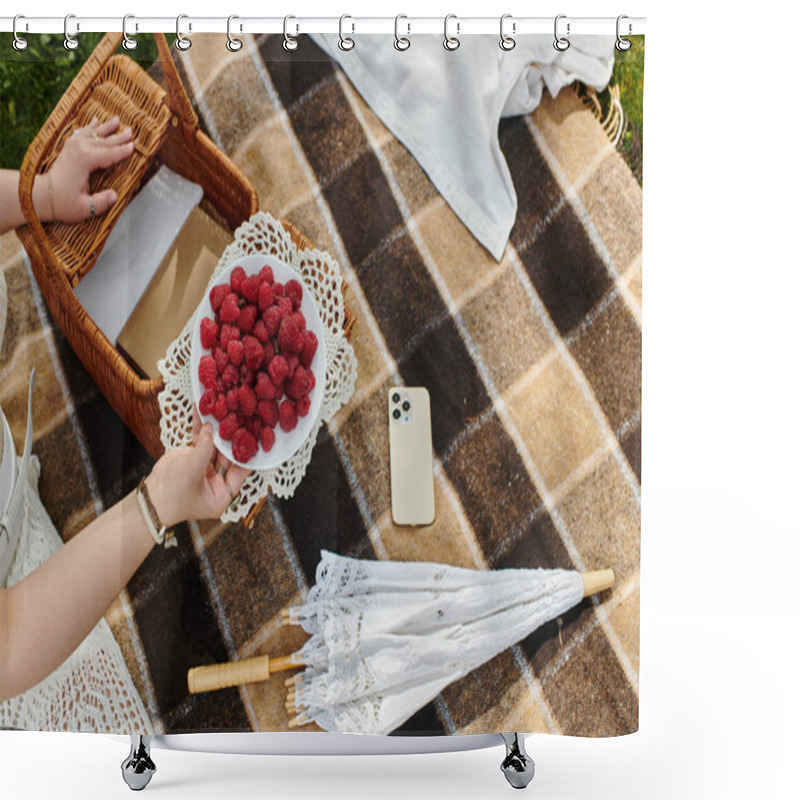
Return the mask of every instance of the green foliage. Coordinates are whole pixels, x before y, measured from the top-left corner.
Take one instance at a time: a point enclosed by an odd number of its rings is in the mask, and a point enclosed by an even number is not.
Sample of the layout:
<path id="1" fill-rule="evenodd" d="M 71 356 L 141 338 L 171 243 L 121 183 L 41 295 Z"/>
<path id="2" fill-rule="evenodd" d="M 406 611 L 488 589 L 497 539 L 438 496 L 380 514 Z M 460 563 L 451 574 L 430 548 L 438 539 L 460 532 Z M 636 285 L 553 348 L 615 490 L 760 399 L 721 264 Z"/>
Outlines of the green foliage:
<path id="1" fill-rule="evenodd" d="M 618 148 L 625 158 L 638 182 L 642 185 L 643 177 L 643 94 L 645 36 L 631 36 L 632 48 L 623 52 L 615 51 L 615 61 L 611 84 L 619 87 L 621 105 L 627 120 L 626 130 Z M 610 97 L 608 89 L 599 96 L 604 115 L 608 112 Z"/>
<path id="2" fill-rule="evenodd" d="M 103 35 L 99 33 L 85 33 L 79 35 L 80 45 L 76 50 L 68 51 L 63 47 L 63 34 L 27 34 L 28 48 L 18 53 L 12 46 L 13 35 L 9 33 L 0 33 L 0 168 L 18 169 L 31 142 L 68 86 Z M 158 58 L 154 38 L 144 35 L 139 37 L 137 48 L 130 52 L 118 51 L 134 58 L 146 69 Z"/>

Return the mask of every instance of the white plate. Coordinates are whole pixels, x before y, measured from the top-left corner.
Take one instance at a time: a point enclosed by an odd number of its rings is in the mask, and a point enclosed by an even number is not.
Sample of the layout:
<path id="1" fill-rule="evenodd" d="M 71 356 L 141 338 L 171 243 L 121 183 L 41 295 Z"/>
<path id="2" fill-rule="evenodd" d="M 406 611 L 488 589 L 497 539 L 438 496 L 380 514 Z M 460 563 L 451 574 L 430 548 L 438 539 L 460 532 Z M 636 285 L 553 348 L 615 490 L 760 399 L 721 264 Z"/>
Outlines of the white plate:
<path id="1" fill-rule="evenodd" d="M 275 430 L 276 438 L 273 448 L 267 453 L 259 446 L 258 452 L 249 462 L 242 464 L 233 458 L 231 442 L 222 440 L 219 435 L 219 423 L 211 414 L 200 417 L 212 423 L 216 447 L 226 458 L 249 469 L 264 470 L 276 468 L 294 455 L 311 432 L 319 413 L 324 392 L 327 362 L 325 341 L 322 324 L 313 298 L 301 275 L 284 262 L 272 256 L 252 255 L 242 257 L 225 269 L 215 281 L 214 285 L 229 282 L 230 273 L 237 266 L 241 266 L 248 275 L 257 274 L 265 264 L 272 268 L 276 282 L 284 283 L 293 278 L 304 287 L 300 309 L 306 320 L 306 325 L 317 337 L 318 347 L 311 365 L 316 383 L 310 394 L 311 402 L 309 413 L 304 417 L 299 417 L 297 427 L 288 434 L 277 425 Z M 215 318 L 208 293 L 199 306 L 193 331 L 190 368 L 194 398 L 197 404 L 204 391 L 199 379 L 198 370 L 200 358 L 208 352 L 203 349 L 200 339 L 200 323 L 203 317 Z"/>

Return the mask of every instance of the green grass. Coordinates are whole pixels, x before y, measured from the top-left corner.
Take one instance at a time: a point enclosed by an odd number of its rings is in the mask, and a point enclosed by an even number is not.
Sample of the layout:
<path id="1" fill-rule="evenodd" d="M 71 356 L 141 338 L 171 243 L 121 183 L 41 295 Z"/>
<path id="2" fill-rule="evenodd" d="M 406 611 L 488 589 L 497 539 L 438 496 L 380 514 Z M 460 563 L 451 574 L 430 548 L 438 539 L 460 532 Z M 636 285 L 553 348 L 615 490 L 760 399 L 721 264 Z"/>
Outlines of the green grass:
<path id="1" fill-rule="evenodd" d="M 643 97 L 645 36 L 631 36 L 632 47 L 626 52 L 615 51 L 615 63 L 611 83 L 618 86 L 620 91 L 620 102 L 628 121 L 627 127 L 619 148 L 641 186 L 643 179 L 642 163 L 643 157 Z M 605 114 L 609 101 L 609 93 L 608 89 L 599 96 Z"/>
<path id="2" fill-rule="evenodd" d="M 77 50 L 68 51 L 62 46 L 63 34 L 39 34 L 26 36 L 29 46 L 25 51 L 17 52 L 12 47 L 13 36 L 9 33 L 0 33 L 0 168 L 19 169 L 30 143 L 48 117 L 57 102 L 104 34 L 85 33 L 80 36 L 80 45 Z M 146 70 L 157 57 L 155 41 L 151 36 L 140 36 L 137 48 L 127 54 L 139 62 Z"/>

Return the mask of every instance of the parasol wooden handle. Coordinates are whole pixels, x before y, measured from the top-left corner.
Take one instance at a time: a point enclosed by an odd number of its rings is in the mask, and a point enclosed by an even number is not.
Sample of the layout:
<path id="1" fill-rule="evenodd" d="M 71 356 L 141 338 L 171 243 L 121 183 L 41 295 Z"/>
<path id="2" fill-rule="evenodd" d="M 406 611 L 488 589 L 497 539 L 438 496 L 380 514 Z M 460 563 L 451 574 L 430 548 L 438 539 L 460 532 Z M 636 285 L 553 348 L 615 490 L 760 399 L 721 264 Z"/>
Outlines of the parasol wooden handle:
<path id="1" fill-rule="evenodd" d="M 189 692 L 193 694 L 217 690 L 243 684 L 267 680 L 271 674 L 300 667 L 304 665 L 295 661 L 291 655 L 272 659 L 268 656 L 258 656 L 242 660 L 191 668 L 188 673 L 188 682 Z"/>
<path id="2" fill-rule="evenodd" d="M 615 576 L 612 569 L 604 569 L 604 570 L 585 572 L 581 574 L 584 586 L 584 598 L 608 589 L 612 587 L 615 581 Z"/>

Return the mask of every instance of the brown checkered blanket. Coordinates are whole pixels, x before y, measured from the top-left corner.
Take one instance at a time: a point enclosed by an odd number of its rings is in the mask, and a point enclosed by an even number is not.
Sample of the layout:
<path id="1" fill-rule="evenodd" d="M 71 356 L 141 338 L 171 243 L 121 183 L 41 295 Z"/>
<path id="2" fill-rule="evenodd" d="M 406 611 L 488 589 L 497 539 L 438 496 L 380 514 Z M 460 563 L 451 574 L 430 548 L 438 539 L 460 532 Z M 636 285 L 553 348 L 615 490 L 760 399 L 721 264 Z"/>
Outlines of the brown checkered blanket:
<path id="1" fill-rule="evenodd" d="M 291 500 L 269 499 L 252 528 L 193 522 L 178 530 L 179 550 L 156 548 L 106 615 L 158 732 L 221 730 L 287 730 L 283 680 L 190 697 L 185 678 L 191 666 L 261 654 L 289 654 L 306 639 L 299 629 L 280 627 L 279 609 L 304 599 L 323 548 L 355 557 L 437 561 L 480 568 L 536 566 L 615 569 L 616 588 L 582 604 L 451 686 L 397 733 L 475 733 L 513 730 L 599 736 L 628 733 L 638 728 L 638 672 L 641 382 L 641 190 L 597 122 L 571 89 L 546 102 L 530 117 L 504 120 L 499 137 L 514 178 L 520 208 L 506 256 L 497 264 L 470 236 L 407 152 L 364 104 L 338 68 L 306 38 L 293 56 L 281 49 L 281 36 L 248 40 L 242 53 L 228 54 L 221 36 L 199 35 L 179 65 L 206 130 L 249 176 L 266 211 L 291 221 L 338 260 L 349 285 L 347 301 L 358 319 L 352 340 L 360 364 L 355 396 L 319 437 L 307 474 Z M 31 365 L 37 365 L 34 450 L 42 461 L 40 496 L 65 540 L 135 486 L 153 463 L 112 411 L 49 318 L 17 239 L 3 236 L 0 264 L 9 284 L 8 328 L 0 357 L 0 401 L 19 443 L 24 432 L 26 388 Z M 400 529 L 391 523 L 385 390 L 398 383 L 427 386 L 431 394 L 437 517 L 431 528 Z"/>

